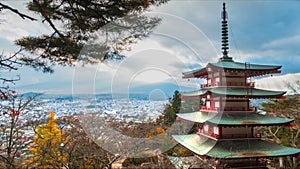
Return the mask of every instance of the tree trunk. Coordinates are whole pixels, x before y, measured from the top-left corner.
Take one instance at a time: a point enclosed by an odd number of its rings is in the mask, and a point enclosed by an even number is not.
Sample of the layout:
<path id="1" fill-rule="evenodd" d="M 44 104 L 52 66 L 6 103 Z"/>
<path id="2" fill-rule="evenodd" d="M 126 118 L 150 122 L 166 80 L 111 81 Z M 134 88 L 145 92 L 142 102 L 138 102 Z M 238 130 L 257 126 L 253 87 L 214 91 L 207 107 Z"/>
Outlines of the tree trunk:
<path id="1" fill-rule="evenodd" d="M 293 165 L 293 169 L 297 169 L 297 161 L 296 157 L 292 157 Z"/>
<path id="2" fill-rule="evenodd" d="M 281 169 L 285 168 L 283 166 L 283 157 L 279 157 L 279 168 Z"/>

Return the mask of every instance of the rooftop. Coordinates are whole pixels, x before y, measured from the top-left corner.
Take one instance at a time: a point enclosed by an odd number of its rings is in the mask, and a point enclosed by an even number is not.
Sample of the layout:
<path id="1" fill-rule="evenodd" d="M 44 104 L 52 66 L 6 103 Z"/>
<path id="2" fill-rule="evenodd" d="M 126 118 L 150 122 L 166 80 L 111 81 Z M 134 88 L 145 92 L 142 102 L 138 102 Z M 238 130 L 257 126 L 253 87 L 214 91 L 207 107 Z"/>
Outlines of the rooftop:
<path id="1" fill-rule="evenodd" d="M 185 120 L 198 123 L 210 123 L 220 125 L 234 125 L 238 126 L 251 125 L 260 126 L 269 125 L 288 124 L 294 121 L 293 119 L 287 118 L 274 117 L 265 115 L 262 115 L 255 112 L 250 112 L 220 113 L 205 112 L 197 111 L 199 112 L 187 113 L 177 114 L 177 118 L 178 117 Z"/>
<path id="2" fill-rule="evenodd" d="M 238 87 L 240 88 L 234 87 L 218 87 L 214 88 L 208 89 L 203 89 L 190 92 L 182 92 L 181 95 L 184 96 L 189 97 L 198 96 L 202 96 L 208 94 L 222 95 L 231 96 L 247 96 L 250 98 L 263 98 L 276 97 L 280 97 L 286 93 L 285 91 L 273 91 L 260 89 L 244 87 Z"/>
<path id="3" fill-rule="evenodd" d="M 254 64 L 242 62 L 236 62 L 232 60 L 222 60 L 216 63 L 208 63 L 208 64 L 205 68 L 201 68 L 186 72 L 183 72 L 183 77 L 186 78 L 196 77 L 199 75 L 205 75 L 208 73 L 207 70 L 208 67 L 220 68 L 226 70 L 237 70 L 242 71 L 247 70 L 247 72 L 246 74 L 248 77 L 253 76 L 257 76 L 270 73 L 276 73 L 280 72 L 279 69 L 283 66 L 275 65 L 270 65 Z"/>
<path id="4" fill-rule="evenodd" d="M 258 139 L 245 139 L 223 140 L 218 140 L 218 141 L 202 136 L 195 134 L 189 135 L 173 135 L 173 137 L 176 141 L 195 153 L 199 155 L 205 155 L 214 158 L 225 158 L 229 159 L 246 158 L 252 158 L 273 157 L 295 155 L 300 153 L 300 149 L 288 147 L 283 146 Z"/>

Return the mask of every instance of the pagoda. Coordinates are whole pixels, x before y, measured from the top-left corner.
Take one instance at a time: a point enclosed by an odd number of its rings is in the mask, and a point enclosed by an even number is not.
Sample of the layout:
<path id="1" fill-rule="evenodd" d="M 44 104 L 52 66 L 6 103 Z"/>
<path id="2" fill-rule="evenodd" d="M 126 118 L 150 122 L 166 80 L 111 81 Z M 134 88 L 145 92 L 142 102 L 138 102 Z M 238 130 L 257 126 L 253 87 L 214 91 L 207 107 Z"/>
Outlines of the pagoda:
<path id="1" fill-rule="evenodd" d="M 183 120 L 187 122 L 194 123 L 196 127 L 196 133 L 185 135 L 173 135 L 173 138 L 180 144 L 193 152 L 198 157 L 202 160 L 206 161 L 215 168 L 266 168 L 266 160 L 271 157 L 298 156 L 300 153 L 300 149 L 293 148 L 280 145 L 263 140 L 257 128 L 271 126 L 288 126 L 292 124 L 294 120 L 289 118 L 285 118 L 273 117 L 259 113 L 256 108 L 250 106 L 250 99 L 269 98 L 276 98 L 280 99 L 286 93 L 283 91 L 278 91 L 264 90 L 255 88 L 254 82 L 250 81 L 252 77 L 270 74 L 280 73 L 281 66 L 244 63 L 234 61 L 233 58 L 228 56 L 229 51 L 227 13 L 226 14 L 225 3 L 223 3 L 222 20 L 222 56 L 217 63 L 208 63 L 206 67 L 183 73 L 183 78 L 201 78 L 206 79 L 206 83 L 201 85 L 201 89 L 196 91 L 188 92 L 181 92 L 182 101 L 188 98 L 201 98 L 204 102 L 206 106 L 200 106 L 199 111 L 194 112 L 180 113 L 177 114 L 177 120 Z"/>

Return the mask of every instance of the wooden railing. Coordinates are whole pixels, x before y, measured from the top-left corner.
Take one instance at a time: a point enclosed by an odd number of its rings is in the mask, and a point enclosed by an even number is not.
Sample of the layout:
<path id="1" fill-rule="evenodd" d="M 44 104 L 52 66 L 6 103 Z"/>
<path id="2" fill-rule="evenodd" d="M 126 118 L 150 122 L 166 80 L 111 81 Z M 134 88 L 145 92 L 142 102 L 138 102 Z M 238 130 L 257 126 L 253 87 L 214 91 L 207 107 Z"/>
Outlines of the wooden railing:
<path id="1" fill-rule="evenodd" d="M 261 138 L 261 135 L 259 134 L 254 135 L 250 134 L 222 134 L 220 138 L 225 139 L 229 139 L 244 138 Z"/>
<path id="2" fill-rule="evenodd" d="M 226 84 L 222 84 L 219 82 L 215 83 L 207 84 L 203 84 L 199 85 L 201 86 L 201 88 L 213 87 L 220 86 L 235 87 L 251 87 L 251 88 L 255 87 L 255 82 L 246 82 L 248 83 L 242 82 L 227 82 Z"/>
<path id="3" fill-rule="evenodd" d="M 246 107 L 225 107 L 224 109 L 220 108 L 213 108 L 204 106 L 200 106 L 200 111 L 222 111 L 220 110 L 225 111 L 243 111 L 248 112 L 257 111 L 257 108 L 253 107 L 248 108 Z"/>

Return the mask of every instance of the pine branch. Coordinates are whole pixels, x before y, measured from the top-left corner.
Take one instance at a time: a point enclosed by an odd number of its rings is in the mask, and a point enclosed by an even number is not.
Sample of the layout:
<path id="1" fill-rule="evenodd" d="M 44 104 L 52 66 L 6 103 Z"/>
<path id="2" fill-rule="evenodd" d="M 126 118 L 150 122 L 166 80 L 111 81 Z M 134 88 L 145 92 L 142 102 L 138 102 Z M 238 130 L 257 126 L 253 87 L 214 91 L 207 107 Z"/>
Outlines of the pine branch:
<path id="1" fill-rule="evenodd" d="M 44 17 L 44 21 L 47 21 L 50 26 L 55 32 L 56 33 L 60 36 L 63 37 L 65 36 L 56 28 L 54 24 L 49 17 L 48 17 L 44 14 L 43 9 L 39 2 L 37 0 L 33 0 L 34 3 L 39 7 L 41 15 Z"/>

